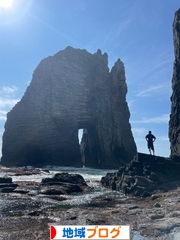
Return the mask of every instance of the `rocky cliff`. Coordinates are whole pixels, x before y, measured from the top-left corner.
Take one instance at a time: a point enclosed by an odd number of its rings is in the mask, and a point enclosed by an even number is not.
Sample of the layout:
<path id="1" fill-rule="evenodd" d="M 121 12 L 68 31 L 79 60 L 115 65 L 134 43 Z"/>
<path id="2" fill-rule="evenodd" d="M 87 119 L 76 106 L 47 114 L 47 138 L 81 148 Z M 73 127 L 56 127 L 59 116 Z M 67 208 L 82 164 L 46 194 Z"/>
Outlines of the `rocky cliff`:
<path id="1" fill-rule="evenodd" d="M 171 108 L 171 112 L 169 126 L 169 137 L 171 145 L 171 156 L 180 156 L 180 8 L 175 14 L 175 16 L 173 24 L 174 44 L 174 50 L 175 58 L 173 70 L 172 87 L 173 92 L 171 98 L 171 103 L 172 101 Z"/>
<path id="2" fill-rule="evenodd" d="M 83 164 L 88 167 L 101 168 L 115 168 L 131 160 L 136 152 L 136 146 L 133 138 L 129 121 L 130 115 L 126 100 L 127 87 L 125 79 L 125 72 L 123 64 L 119 59 L 115 64 L 110 73 L 108 66 L 108 56 L 99 50 L 94 54 L 90 54 L 85 50 L 75 49 L 70 46 L 54 55 L 42 60 L 34 72 L 32 80 L 23 97 L 7 115 L 7 119 L 3 136 L 2 157 L 1 161 L 4 166 L 40 165 L 47 165 L 72 166 L 81 167 Z M 83 129 L 83 136 L 80 148 L 78 138 L 78 129 Z"/>

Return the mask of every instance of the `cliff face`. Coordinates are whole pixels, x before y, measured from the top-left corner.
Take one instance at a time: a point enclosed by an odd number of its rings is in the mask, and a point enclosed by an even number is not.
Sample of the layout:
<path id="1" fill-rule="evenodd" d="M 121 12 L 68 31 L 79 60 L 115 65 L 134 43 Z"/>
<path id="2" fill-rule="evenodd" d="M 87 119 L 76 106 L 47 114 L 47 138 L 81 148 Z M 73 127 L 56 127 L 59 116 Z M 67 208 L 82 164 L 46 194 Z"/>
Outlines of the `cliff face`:
<path id="1" fill-rule="evenodd" d="M 171 103 L 172 101 L 171 108 L 171 112 L 169 126 L 169 137 L 171 145 L 171 155 L 174 156 L 180 156 L 180 8 L 175 14 L 175 16 L 173 24 L 174 44 L 174 50 L 175 58 L 173 70 L 172 87 L 173 92 L 171 98 Z"/>
<path id="2" fill-rule="evenodd" d="M 126 100 L 127 87 L 125 80 L 125 70 L 122 62 L 118 59 L 110 73 L 108 67 L 108 58 L 106 53 L 102 55 L 100 49 L 94 54 L 90 54 L 85 50 L 75 49 L 70 46 L 54 55 L 42 60 L 34 72 L 32 80 L 20 102 L 7 114 L 7 119 L 3 136 L 2 158 L 1 163 L 6 166 L 36 165 L 47 165 L 72 166 L 81 167 L 83 164 L 88 167 L 101 168 L 112 168 L 117 167 L 131 160 L 136 152 L 136 146 L 133 138 L 129 121 L 130 116 Z M 83 137 L 80 148 L 78 140 L 78 129 L 84 129 Z"/>

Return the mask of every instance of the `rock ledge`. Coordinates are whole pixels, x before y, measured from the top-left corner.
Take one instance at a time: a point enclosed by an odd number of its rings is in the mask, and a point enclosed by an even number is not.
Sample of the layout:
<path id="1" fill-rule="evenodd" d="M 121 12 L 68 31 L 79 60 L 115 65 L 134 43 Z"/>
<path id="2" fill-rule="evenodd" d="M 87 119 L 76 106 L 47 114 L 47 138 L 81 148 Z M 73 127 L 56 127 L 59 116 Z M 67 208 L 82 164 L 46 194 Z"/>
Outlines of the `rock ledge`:
<path id="1" fill-rule="evenodd" d="M 127 165 L 120 168 L 117 172 L 113 173 L 109 173 L 104 177 L 102 177 L 101 182 L 103 186 L 112 188 L 112 190 L 122 191 L 126 194 L 131 194 L 135 196 L 142 197 L 146 197 L 150 196 L 154 191 L 161 190 L 166 191 L 177 188 L 180 184 L 180 157 L 175 159 L 163 158 L 163 157 L 147 155 L 147 154 L 138 153 L 136 157 Z"/>

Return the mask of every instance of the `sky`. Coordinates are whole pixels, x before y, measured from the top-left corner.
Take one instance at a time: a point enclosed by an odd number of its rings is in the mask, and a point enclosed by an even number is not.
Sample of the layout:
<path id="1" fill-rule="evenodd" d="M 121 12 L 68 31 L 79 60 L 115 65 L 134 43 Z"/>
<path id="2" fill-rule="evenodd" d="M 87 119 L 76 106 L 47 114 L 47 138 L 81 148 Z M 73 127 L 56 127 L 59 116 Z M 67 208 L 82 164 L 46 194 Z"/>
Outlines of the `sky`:
<path id="1" fill-rule="evenodd" d="M 123 62 L 125 66 L 126 80 L 128 87 L 127 100 L 131 115 L 130 122 L 134 138 L 139 152 L 148 153 L 147 144 L 144 138 L 150 129 L 156 137 L 155 146 L 155 154 L 158 155 L 168 157 L 170 153 L 170 145 L 168 137 L 168 125 L 171 108 L 170 97 L 172 93 L 171 83 L 172 77 L 174 54 L 172 25 L 174 17 L 174 13 L 180 8 L 180 4 L 179 0 L 96 0 L 0 0 L 0 149 L 2 144 L 2 136 L 6 119 L 6 114 L 22 97 L 32 78 L 33 72 L 41 60 L 62 50 L 67 46 L 71 46 L 75 48 L 85 49 L 91 53 L 95 53 L 99 49 L 108 54 L 109 66 L 110 70 L 119 57 Z"/>

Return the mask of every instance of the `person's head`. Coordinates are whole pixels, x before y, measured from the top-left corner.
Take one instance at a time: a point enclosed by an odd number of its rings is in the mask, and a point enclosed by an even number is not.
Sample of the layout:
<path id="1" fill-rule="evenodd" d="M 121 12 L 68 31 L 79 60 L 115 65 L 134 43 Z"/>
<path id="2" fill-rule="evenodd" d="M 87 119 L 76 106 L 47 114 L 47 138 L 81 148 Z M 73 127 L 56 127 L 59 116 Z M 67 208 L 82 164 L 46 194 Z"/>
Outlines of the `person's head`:
<path id="1" fill-rule="evenodd" d="M 151 131 L 149 131 L 149 134 L 151 134 Z"/>

